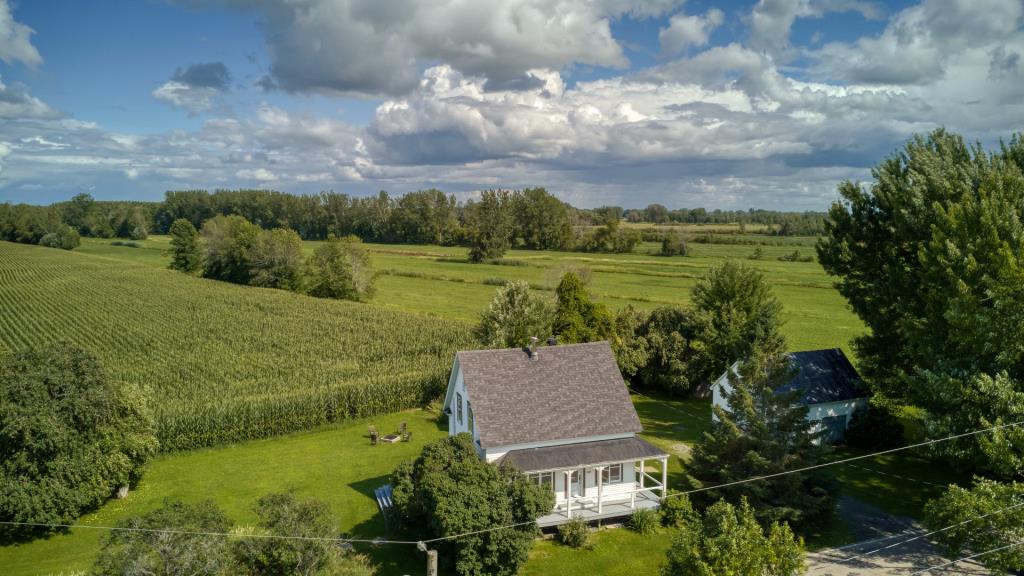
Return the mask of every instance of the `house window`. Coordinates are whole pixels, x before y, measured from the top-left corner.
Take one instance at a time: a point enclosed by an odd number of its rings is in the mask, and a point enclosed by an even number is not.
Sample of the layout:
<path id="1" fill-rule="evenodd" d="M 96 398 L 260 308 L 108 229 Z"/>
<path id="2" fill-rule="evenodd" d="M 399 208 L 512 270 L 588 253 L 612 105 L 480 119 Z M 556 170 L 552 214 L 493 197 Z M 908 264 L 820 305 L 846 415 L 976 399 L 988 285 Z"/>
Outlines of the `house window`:
<path id="1" fill-rule="evenodd" d="M 553 490 L 554 480 L 553 472 L 540 472 L 542 473 L 529 474 L 528 479 L 539 486 L 548 488 Z"/>
<path id="2" fill-rule="evenodd" d="M 456 393 L 457 415 L 457 421 L 460 426 L 463 422 L 463 399 L 461 393 Z"/>
<path id="3" fill-rule="evenodd" d="M 467 401 L 468 421 L 468 429 L 471 434 L 475 432 L 474 425 L 474 416 L 473 411 L 471 406 Z"/>
<path id="4" fill-rule="evenodd" d="M 614 484 L 622 482 L 622 463 L 618 464 L 615 464 L 605 467 L 602 472 L 602 482 L 605 484 Z"/>

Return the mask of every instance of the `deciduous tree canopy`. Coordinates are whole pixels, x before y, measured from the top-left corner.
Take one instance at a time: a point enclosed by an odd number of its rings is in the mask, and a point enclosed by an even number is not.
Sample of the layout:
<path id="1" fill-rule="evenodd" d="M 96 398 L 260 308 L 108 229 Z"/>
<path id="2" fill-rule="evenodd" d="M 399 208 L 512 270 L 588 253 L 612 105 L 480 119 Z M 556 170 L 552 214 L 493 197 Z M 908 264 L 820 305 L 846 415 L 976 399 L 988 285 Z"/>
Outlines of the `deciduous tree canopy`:
<path id="1" fill-rule="evenodd" d="M 480 459 L 469 434 L 464 433 L 429 443 L 415 461 L 401 465 L 392 476 L 394 503 L 404 527 L 423 539 L 438 538 L 499 526 L 518 525 L 512 528 L 490 531 L 435 543 L 442 563 L 442 573 L 453 573 L 463 576 L 513 576 L 526 560 L 531 544 L 538 534 L 535 519 L 552 509 L 554 496 L 551 491 L 528 481 L 524 475 L 512 467 L 491 465 Z"/>
<path id="2" fill-rule="evenodd" d="M 109 381 L 97 359 L 87 352 L 68 344 L 60 343 L 0 358 L 0 519 L 10 521 L 67 524 L 112 496 L 117 488 L 134 484 L 148 458 L 156 451 L 157 441 L 140 391 Z M 23 535 L 32 531 L 0 527 L 0 533 Z"/>

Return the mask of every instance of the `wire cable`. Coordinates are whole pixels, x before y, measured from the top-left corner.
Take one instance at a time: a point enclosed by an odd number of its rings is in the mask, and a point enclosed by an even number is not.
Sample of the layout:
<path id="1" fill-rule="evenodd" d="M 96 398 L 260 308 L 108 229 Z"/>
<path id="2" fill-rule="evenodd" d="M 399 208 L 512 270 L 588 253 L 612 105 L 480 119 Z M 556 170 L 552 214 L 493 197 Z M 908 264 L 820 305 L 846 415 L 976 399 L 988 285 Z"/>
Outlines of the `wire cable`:
<path id="1" fill-rule="evenodd" d="M 956 560 L 939 565 L 934 566 L 911 573 L 909 576 L 915 576 L 953 565 L 962 562 L 980 557 L 986 555 L 1019 546 L 1024 545 L 1024 540 L 1021 541 L 982 552 L 960 558 Z"/>

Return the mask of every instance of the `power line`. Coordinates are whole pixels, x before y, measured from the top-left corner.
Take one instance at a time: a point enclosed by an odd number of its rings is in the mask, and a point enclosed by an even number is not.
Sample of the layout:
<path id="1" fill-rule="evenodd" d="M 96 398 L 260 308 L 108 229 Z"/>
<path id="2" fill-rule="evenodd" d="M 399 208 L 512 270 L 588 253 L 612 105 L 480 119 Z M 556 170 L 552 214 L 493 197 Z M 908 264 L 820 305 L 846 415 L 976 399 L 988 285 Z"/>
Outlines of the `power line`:
<path id="1" fill-rule="evenodd" d="M 753 477 L 747 479 L 735 481 L 668 494 L 666 497 L 680 496 L 729 487 L 788 475 L 861 460 L 877 456 L 925 446 L 976 435 L 1010 427 L 1022 426 L 1024 421 L 1001 425 L 979 430 L 950 436 L 877 452 L 803 467 L 791 470 Z"/>
<path id="2" fill-rule="evenodd" d="M 877 456 L 962 438 L 1011 427 L 1021 426 L 1024 422 L 1016 422 L 932 440 L 873 453 L 766 475 L 758 476 L 742 480 L 670 494 L 666 494 L 665 498 L 685 495 L 754 482 L 830 466 L 843 464 Z M 272 535 L 259 535 L 264 538 L 301 539 L 332 541 L 342 543 L 366 543 L 378 545 L 390 544 L 415 545 L 458 539 L 463 537 L 534 524 L 535 520 L 513 524 L 499 526 L 421 541 L 398 541 L 381 538 L 371 539 L 354 539 L 303 537 Z M 239 534 L 208 532 L 195 532 L 157 529 L 147 529 L 74 524 L 22 523 L 18 522 L 0 521 L 0 525 L 36 527 L 98 529 L 113 530 L 128 530 L 189 535 L 232 537 L 243 537 Z"/>
<path id="3" fill-rule="evenodd" d="M 913 573 L 907 576 L 915 576 L 953 565 L 964 561 L 974 559 L 986 555 L 1019 546 L 1024 545 L 1024 540 L 1021 541 L 982 552 L 960 558 L 956 560 L 943 564 L 930 567 Z"/>
<path id="4" fill-rule="evenodd" d="M 67 524 L 0 521 L 0 525 L 30 527 L 98 529 L 99 530 L 153 533 L 212 537 L 239 538 L 254 538 L 347 543 L 392 544 L 407 544 L 416 545 L 417 541 L 397 541 L 382 539 L 368 539 L 281 535 L 273 534 L 217 532 L 209 531 L 196 531 L 118 526 L 107 526 L 83 524 Z"/>
<path id="5" fill-rule="evenodd" d="M 992 516 L 1018 508 L 1024 507 L 1024 500 L 1011 506 L 965 520 L 961 522 L 919 535 L 885 546 L 866 552 L 852 556 L 832 561 L 822 565 L 816 566 L 812 571 L 822 570 L 823 569 L 856 560 L 921 539 L 953 529 L 987 517 Z"/>

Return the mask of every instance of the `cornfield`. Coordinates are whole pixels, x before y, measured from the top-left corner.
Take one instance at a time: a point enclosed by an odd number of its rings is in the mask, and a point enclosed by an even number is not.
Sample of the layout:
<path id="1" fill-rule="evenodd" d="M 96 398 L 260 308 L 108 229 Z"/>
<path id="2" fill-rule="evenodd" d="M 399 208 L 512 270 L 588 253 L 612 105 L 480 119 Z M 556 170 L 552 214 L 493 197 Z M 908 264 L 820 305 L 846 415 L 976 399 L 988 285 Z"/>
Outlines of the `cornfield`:
<path id="1" fill-rule="evenodd" d="M 141 387 L 148 395 L 163 450 L 182 450 L 286 433 L 340 420 L 402 410 L 427 400 L 443 390 L 455 349 L 471 345 L 465 324 L 363 304 L 315 299 L 283 291 L 238 286 L 110 259 L 0 241 L 0 353 L 55 340 L 69 340 L 98 355 L 112 378 Z"/>

